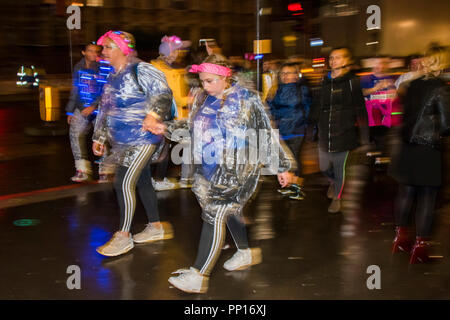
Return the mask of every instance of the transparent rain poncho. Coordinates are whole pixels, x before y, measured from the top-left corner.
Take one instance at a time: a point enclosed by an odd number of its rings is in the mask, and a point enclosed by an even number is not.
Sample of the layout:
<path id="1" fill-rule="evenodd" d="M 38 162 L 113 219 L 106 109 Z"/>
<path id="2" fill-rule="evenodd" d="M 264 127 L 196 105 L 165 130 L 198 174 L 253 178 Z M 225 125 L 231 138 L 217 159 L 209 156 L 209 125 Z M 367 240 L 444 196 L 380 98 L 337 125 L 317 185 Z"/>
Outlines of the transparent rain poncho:
<path id="1" fill-rule="evenodd" d="M 103 161 L 108 164 L 117 164 L 128 167 L 136 157 L 138 146 L 148 144 L 162 145 L 163 136 L 158 136 L 142 129 L 143 122 L 148 113 L 153 111 L 165 120 L 169 119 L 173 102 L 172 92 L 167 83 L 164 74 L 151 65 L 136 58 L 130 58 L 128 64 L 119 72 L 110 74 L 104 87 L 94 131 L 93 140 L 102 144 L 108 143 L 111 147 L 110 155 Z M 159 147 L 152 157 L 152 161 L 158 158 L 161 148 Z"/>
<path id="2" fill-rule="evenodd" d="M 167 122 L 168 128 L 166 137 L 177 142 L 182 142 L 178 145 L 183 147 L 183 158 L 175 159 L 177 150 L 172 151 L 172 159 L 175 163 L 192 161 L 195 168 L 193 190 L 202 208 L 202 218 L 212 225 L 219 209 L 225 205 L 228 213 L 238 215 L 242 213 L 242 208 L 256 190 L 262 167 L 271 167 L 269 171 L 274 174 L 296 169 L 296 163 L 290 151 L 280 142 L 277 130 L 273 129 L 265 107 L 257 93 L 234 82 L 232 86 L 224 91 L 224 100 L 209 96 L 202 88 L 195 91 L 189 119 L 184 121 L 173 121 Z"/>

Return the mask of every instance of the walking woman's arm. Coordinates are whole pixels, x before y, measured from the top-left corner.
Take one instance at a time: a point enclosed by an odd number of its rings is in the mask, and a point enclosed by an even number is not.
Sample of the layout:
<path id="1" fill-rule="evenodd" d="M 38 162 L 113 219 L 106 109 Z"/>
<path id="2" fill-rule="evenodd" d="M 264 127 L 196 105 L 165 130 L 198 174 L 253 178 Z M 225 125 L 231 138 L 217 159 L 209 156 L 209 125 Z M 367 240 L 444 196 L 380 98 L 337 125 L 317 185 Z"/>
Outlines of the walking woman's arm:
<path id="1" fill-rule="evenodd" d="M 105 107 L 105 106 L 100 103 L 99 102 L 98 108 L 98 112 L 97 116 L 95 120 L 94 131 L 92 139 L 95 142 L 102 145 L 106 142 L 107 138 L 107 123 L 106 119 L 107 117 L 106 115 L 107 111 Z"/>
<path id="2" fill-rule="evenodd" d="M 256 123 L 256 128 L 260 130 L 264 130 L 268 133 L 262 136 L 266 137 L 266 141 L 260 141 L 259 147 L 263 146 L 267 152 L 259 153 L 259 155 L 266 154 L 267 159 L 260 159 L 266 164 L 271 164 L 273 156 L 271 154 L 272 150 L 278 150 L 278 173 L 281 173 L 289 171 L 295 171 L 297 167 L 297 163 L 294 159 L 293 155 L 284 143 L 280 141 L 278 132 L 273 129 L 271 122 L 265 107 L 258 94 L 251 94 L 248 100 L 252 101 L 252 114 L 254 115 Z"/>

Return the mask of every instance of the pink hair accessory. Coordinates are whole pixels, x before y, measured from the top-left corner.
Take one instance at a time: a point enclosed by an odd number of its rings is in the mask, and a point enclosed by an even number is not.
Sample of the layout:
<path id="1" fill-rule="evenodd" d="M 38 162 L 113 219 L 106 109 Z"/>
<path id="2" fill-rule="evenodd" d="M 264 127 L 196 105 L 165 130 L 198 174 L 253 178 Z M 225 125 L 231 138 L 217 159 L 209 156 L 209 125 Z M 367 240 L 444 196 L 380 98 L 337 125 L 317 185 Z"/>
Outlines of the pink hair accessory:
<path id="1" fill-rule="evenodd" d="M 229 68 L 222 66 L 210 63 L 203 63 L 199 65 L 192 65 L 189 71 L 189 72 L 193 73 L 197 73 L 204 72 L 219 75 L 228 77 L 231 76 L 232 72 Z"/>
<path id="2" fill-rule="evenodd" d="M 106 38 L 109 38 L 116 43 L 116 44 L 119 48 L 125 55 L 129 55 L 130 53 L 134 51 L 129 45 L 125 39 L 124 39 L 118 34 L 114 31 L 110 30 L 99 38 L 97 42 L 98 45 L 103 45 L 104 43 Z"/>
<path id="3" fill-rule="evenodd" d="M 182 40 L 178 37 L 174 35 L 169 37 L 168 36 L 164 36 L 161 41 L 162 42 L 173 42 L 177 44 L 181 44 L 182 42 Z"/>

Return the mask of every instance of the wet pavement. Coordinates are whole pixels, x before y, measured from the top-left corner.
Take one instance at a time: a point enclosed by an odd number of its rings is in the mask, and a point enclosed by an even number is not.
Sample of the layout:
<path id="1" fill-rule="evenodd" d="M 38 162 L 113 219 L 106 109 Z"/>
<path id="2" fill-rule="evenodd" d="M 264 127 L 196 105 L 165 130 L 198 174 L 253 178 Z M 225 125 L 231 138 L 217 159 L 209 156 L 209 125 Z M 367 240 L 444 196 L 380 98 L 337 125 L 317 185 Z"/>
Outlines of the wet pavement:
<path id="1" fill-rule="evenodd" d="M 301 202 L 284 198 L 276 192 L 277 185 L 274 177 L 264 177 L 258 193 L 245 209 L 251 246 L 260 246 L 264 261 L 248 270 L 229 272 L 221 266 L 235 251 L 232 239 L 228 235 L 226 245 L 211 276 L 209 291 L 205 295 L 188 294 L 171 287 L 167 281 L 172 272 L 179 268 L 192 265 L 196 254 L 201 225 L 200 208 L 190 189 L 183 189 L 157 192 L 162 220 L 169 221 L 174 227 L 175 239 L 150 244 L 138 245 L 126 255 L 115 258 L 106 258 L 96 253 L 95 248 L 106 242 L 119 226 L 118 207 L 111 184 L 70 184 L 73 166 L 68 137 L 27 137 L 23 132 L 26 127 L 40 122 L 36 105 L 31 102 L 0 103 L 0 237 L 2 244 L 0 251 L 0 299 L 228 299 L 235 300 L 264 299 L 450 299 L 450 242 L 448 236 L 450 228 L 450 211 L 443 195 L 438 205 L 433 246 L 434 263 L 414 265 L 408 265 L 408 255 L 403 253 L 391 255 L 390 250 L 393 237 L 393 201 L 397 187 L 382 168 L 369 167 L 350 162 L 346 193 L 346 201 L 343 214 L 331 215 L 327 212 L 326 181 L 317 170 L 316 144 L 308 143 L 303 151 L 307 198 Z M 77 265 L 81 271 L 81 289 L 68 290 L 68 266 Z M 372 265 L 380 267 L 381 289 L 368 290 L 367 281 L 371 274 L 367 270 Z M 143 207 L 138 203 L 131 233 L 141 232 L 147 222 Z"/>

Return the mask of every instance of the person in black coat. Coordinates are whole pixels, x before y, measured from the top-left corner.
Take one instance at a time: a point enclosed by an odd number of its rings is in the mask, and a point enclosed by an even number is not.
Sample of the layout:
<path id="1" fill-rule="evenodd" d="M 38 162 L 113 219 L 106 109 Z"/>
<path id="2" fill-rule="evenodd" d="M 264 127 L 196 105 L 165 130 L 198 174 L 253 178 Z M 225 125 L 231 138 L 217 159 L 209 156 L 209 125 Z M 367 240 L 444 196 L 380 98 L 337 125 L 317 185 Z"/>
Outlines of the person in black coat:
<path id="1" fill-rule="evenodd" d="M 329 62 L 331 71 L 323 80 L 319 95 L 315 100 L 310 114 L 309 123 L 318 125 L 319 160 L 320 170 L 326 175 L 330 182 L 327 196 L 333 200 L 328 208 L 328 212 L 333 213 L 340 212 L 342 191 L 344 186 L 346 161 L 350 151 L 361 145 L 368 145 L 369 139 L 367 113 L 364 100 L 359 81 L 350 71 L 351 52 L 346 48 L 337 48 L 331 51 Z"/>
<path id="2" fill-rule="evenodd" d="M 396 236 L 394 240 L 392 252 L 404 251 L 411 252 L 410 263 L 425 262 L 429 260 L 428 251 L 429 242 L 432 232 L 434 209 L 439 188 L 442 183 L 441 136 L 448 133 L 450 129 L 450 98 L 449 90 L 439 76 L 447 63 L 447 53 L 443 48 L 435 47 L 429 50 L 422 62 L 425 75 L 406 84 L 408 86 L 403 100 L 404 110 L 404 115 L 401 133 L 401 143 L 398 151 L 392 159 L 389 173 L 399 184 L 399 190 L 395 206 Z M 409 218 L 415 197 L 417 201 L 416 214 L 416 242 L 412 248 L 412 242 L 409 236 Z"/>

